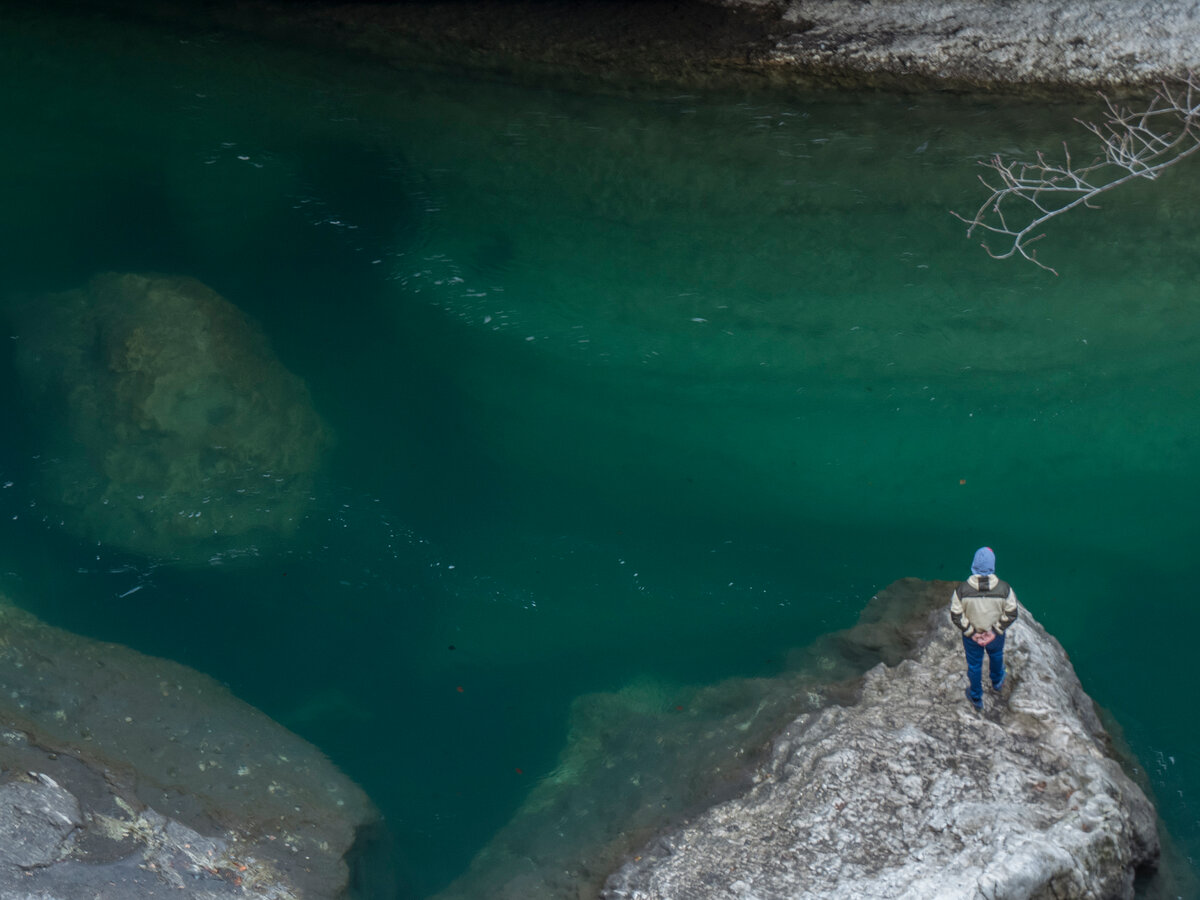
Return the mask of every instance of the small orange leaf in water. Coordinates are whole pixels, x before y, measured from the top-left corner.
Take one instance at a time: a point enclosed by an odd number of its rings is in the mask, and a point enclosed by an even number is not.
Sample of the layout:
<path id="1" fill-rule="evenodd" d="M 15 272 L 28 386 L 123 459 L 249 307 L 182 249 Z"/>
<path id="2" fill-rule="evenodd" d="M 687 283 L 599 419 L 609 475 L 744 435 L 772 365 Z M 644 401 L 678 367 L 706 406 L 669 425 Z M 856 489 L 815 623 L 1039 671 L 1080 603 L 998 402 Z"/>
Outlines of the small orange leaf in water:
<path id="1" fill-rule="evenodd" d="M 684 707 L 682 705 L 678 705 L 674 708 L 678 711 L 682 711 Z"/>
<path id="2" fill-rule="evenodd" d="M 960 485 L 964 485 L 966 484 L 966 480 L 964 479 L 960 479 L 959 482 Z"/>
<path id="3" fill-rule="evenodd" d="M 461 686 L 457 686 L 456 689 L 457 692 L 462 693 L 464 692 L 464 688 Z"/>
<path id="4" fill-rule="evenodd" d="M 520 767 L 515 769 L 516 774 L 521 775 L 523 775 L 523 771 Z"/>

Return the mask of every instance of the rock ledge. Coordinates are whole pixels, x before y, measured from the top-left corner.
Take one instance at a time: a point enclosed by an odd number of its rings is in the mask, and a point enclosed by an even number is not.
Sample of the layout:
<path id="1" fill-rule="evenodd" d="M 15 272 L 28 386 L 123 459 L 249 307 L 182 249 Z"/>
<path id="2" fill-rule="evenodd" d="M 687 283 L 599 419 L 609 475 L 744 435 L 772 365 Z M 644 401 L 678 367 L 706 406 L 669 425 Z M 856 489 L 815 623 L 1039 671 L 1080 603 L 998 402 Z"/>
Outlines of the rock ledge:
<path id="1" fill-rule="evenodd" d="M 985 712 L 977 714 L 964 699 L 965 672 L 960 640 L 941 603 L 927 618 L 927 634 L 914 657 L 891 667 L 880 664 L 866 674 L 857 703 L 800 714 L 776 740 L 747 793 L 712 808 L 645 849 L 610 877 L 601 896 L 613 900 L 695 897 L 735 897 L 776 900 L 884 897 L 911 900 L 938 898 L 1132 898 L 1135 871 L 1154 866 L 1160 853 L 1153 806 L 1109 754 L 1109 740 L 1061 645 L 1025 611 L 1010 633 L 1006 657 L 1010 674 L 1003 694 L 985 698 Z M 928 607 L 950 594 L 951 584 L 905 580 L 887 590 L 924 595 Z"/>
<path id="2" fill-rule="evenodd" d="M 316 749 L 199 672 L 116 645 L 89 640 L 43 623 L 0 597 L 0 900 L 144 900 L 161 897 L 201 900 L 343 900 L 368 893 L 363 884 L 385 883 L 388 877 L 384 825 L 368 797 Z"/>

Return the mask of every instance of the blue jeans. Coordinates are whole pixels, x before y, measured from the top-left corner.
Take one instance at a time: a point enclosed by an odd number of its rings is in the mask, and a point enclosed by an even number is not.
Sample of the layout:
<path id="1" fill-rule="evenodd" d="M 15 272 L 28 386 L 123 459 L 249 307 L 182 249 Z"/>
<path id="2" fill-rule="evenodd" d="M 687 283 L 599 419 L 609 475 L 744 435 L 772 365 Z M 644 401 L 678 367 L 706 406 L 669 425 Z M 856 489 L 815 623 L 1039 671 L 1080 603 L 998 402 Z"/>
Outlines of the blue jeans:
<path id="1" fill-rule="evenodd" d="M 964 636 L 963 643 L 966 656 L 969 684 L 969 693 L 972 700 L 976 702 L 982 701 L 982 664 L 985 650 L 989 660 L 989 672 L 991 683 L 994 688 L 1004 681 L 1005 673 L 1003 657 L 1005 635 L 999 633 L 994 640 L 985 647 L 981 647 L 971 638 Z"/>

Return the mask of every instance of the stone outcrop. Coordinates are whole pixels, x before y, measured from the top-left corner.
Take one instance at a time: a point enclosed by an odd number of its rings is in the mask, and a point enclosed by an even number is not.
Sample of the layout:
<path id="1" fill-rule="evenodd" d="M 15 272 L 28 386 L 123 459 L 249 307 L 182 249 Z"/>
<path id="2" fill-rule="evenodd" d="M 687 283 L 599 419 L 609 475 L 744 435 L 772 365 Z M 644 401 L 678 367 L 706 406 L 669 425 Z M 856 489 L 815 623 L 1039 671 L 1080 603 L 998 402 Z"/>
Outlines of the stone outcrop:
<path id="1" fill-rule="evenodd" d="M 926 634 L 913 657 L 891 667 L 880 664 L 866 674 L 855 702 L 802 713 L 777 736 L 746 793 L 716 805 L 642 849 L 609 879 L 601 896 L 610 900 L 723 897 L 763 900 L 831 900 L 873 897 L 918 900 L 933 898 L 1132 898 L 1135 871 L 1155 865 L 1159 852 L 1154 809 L 1110 754 L 1109 740 L 1062 647 L 1025 611 L 1010 631 L 1006 655 L 1009 671 L 1003 694 L 986 697 L 984 713 L 975 712 L 963 696 L 965 676 L 960 637 L 945 617 L 950 584 L 906 583 L 888 590 L 928 592 L 935 608 L 926 617 Z"/>
<path id="2" fill-rule="evenodd" d="M 1060 646 L 1026 615 L 1012 635 L 1010 687 L 980 715 L 966 701 L 961 643 L 948 620 L 949 583 L 904 579 L 872 598 L 854 627 L 824 636 L 789 659 L 786 672 L 770 678 L 737 678 L 698 688 L 646 682 L 579 698 L 573 703 L 568 741 L 555 770 L 539 781 L 519 811 L 438 900 L 548 900 L 597 898 L 606 887 L 610 899 L 756 897 L 760 900 L 875 896 L 916 900 L 970 897 L 973 886 L 1005 872 L 1063 874 L 1053 885 L 1069 898 L 1075 865 L 1065 853 L 1111 854 L 1100 868 L 1085 872 L 1121 894 L 1138 866 L 1151 866 L 1158 851 L 1154 810 L 1108 754 L 1108 739 Z M 904 884 L 933 874 L 938 891 L 904 894 Z M 891 875 L 873 895 L 867 870 L 875 865 Z"/>
<path id="3" fill-rule="evenodd" d="M 126 900 L 160 897 L 210 899 L 252 896 L 277 900 L 343 900 L 377 877 L 387 881 L 382 827 L 377 811 L 361 790 L 309 744 L 235 697 L 208 677 L 173 662 L 148 657 L 124 647 L 92 641 L 48 626 L 0 598 L 0 897 Z"/>
<path id="4" fill-rule="evenodd" d="M 1049 83 L 1094 86 L 1136 84 L 1176 75 L 1200 65 L 1200 11 L 1193 2 L 1139 2 L 1135 0 L 1057 0 L 1013 0 L 1001 3 L 988 0 L 790 0 L 781 19 L 790 25 L 763 58 L 771 65 L 868 77 L 895 84 L 899 79 L 981 86 Z M 730 0 L 733 6 L 778 6 L 753 0 Z"/>
<path id="5" fill-rule="evenodd" d="M 262 332 L 233 305 L 195 279 L 138 274 L 99 274 L 83 289 L 47 297 L 18 310 L 18 365 L 42 411 L 60 412 L 66 430 L 47 435 L 48 459 L 43 465 L 46 501 L 61 510 L 65 525 L 84 537 L 151 555 L 195 562 L 252 549 L 255 542 L 291 533 L 301 521 L 327 434 L 302 380 L 287 370 L 272 353 Z"/>

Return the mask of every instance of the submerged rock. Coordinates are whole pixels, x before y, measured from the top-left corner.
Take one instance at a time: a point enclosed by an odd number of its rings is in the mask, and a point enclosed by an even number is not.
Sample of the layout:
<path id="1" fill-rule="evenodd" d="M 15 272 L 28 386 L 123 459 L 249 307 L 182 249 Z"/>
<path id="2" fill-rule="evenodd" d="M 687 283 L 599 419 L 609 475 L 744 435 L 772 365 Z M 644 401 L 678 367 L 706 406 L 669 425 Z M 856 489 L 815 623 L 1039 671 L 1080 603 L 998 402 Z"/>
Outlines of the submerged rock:
<path id="1" fill-rule="evenodd" d="M 301 519 L 327 435 L 303 382 L 278 362 L 259 329 L 231 304 L 196 279 L 137 274 L 104 274 L 93 278 L 86 288 L 44 298 L 20 314 L 19 366 L 48 422 L 61 411 L 62 430 L 50 440 L 54 456 L 43 471 L 52 497 L 64 508 L 66 525 L 84 536 L 146 554 L 200 561 L 294 529 Z"/>
<path id="2" fill-rule="evenodd" d="M 764 747 L 800 713 L 853 699 L 863 673 L 881 661 L 892 666 L 913 652 L 925 635 L 925 616 L 932 602 L 945 606 L 948 595 L 929 594 L 922 582 L 913 581 L 875 597 L 853 628 L 826 635 L 791 657 L 787 672 L 771 678 L 735 678 L 697 688 L 642 681 L 617 691 L 584 695 L 572 704 L 568 740 L 555 769 L 538 783 L 514 817 L 474 859 L 468 871 L 439 895 L 439 900 L 470 900 L 483 896 L 500 900 L 551 900 L 596 897 L 606 877 L 635 849 L 670 823 L 749 788 L 748 773 Z"/>
<path id="3" fill-rule="evenodd" d="M 779 686 L 766 679 L 730 681 L 696 691 L 646 681 L 615 692 L 584 695 L 572 703 L 567 744 L 554 771 L 539 782 L 513 818 L 473 860 L 468 871 L 437 896 L 436 900 L 558 900 L 562 898 L 594 898 L 605 878 L 635 846 L 676 815 L 711 800 L 715 792 L 739 783 L 747 741 L 760 742 L 785 720 L 798 702 L 805 709 L 820 700 L 800 689 L 794 694 L 772 690 Z"/>
<path id="4" fill-rule="evenodd" d="M 0 599 L 0 897 L 53 897 L 59 900 L 257 897 L 278 900 L 343 900 L 387 869 L 372 846 L 383 838 L 379 814 L 364 793 L 312 746 L 196 671 L 119 646 L 92 641 L 46 625 Z"/>
<path id="5" fill-rule="evenodd" d="M 717 805 L 646 847 L 611 876 L 600 896 L 614 900 L 721 896 L 779 900 L 858 898 L 1126 898 L 1132 897 L 1135 871 L 1154 866 L 1160 853 L 1155 814 L 1150 802 L 1111 756 L 1108 738 L 1062 647 L 1023 609 L 1005 647 L 1009 675 L 1003 695 L 985 697 L 986 711 L 978 714 L 964 698 L 965 670 L 959 634 L 948 622 L 944 606 L 952 585 L 909 581 L 892 586 L 891 592 L 929 595 L 935 610 L 923 616 L 925 633 L 914 656 L 891 667 L 881 664 L 867 672 L 854 703 L 801 713 L 772 743 L 769 756 L 753 773 L 753 786 L 739 796 Z"/>

